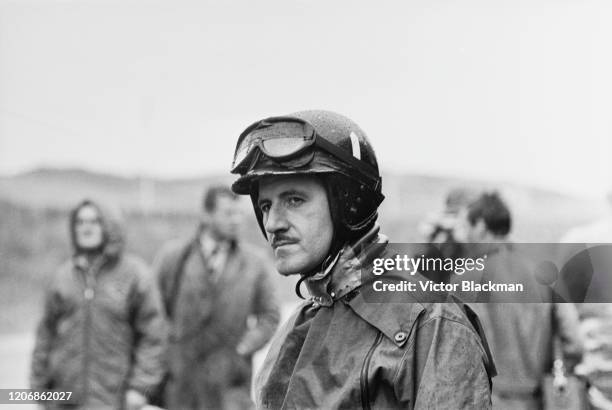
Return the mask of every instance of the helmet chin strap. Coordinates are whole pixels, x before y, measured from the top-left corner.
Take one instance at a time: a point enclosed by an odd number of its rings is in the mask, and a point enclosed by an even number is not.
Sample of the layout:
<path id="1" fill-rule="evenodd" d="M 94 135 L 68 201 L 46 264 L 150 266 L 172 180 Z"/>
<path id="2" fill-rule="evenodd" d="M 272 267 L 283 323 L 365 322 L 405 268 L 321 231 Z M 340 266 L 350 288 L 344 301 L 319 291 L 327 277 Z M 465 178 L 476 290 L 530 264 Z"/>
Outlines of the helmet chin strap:
<path id="1" fill-rule="evenodd" d="M 296 284 L 295 291 L 298 297 L 302 299 L 305 299 L 300 290 L 301 284 L 306 280 L 312 280 L 314 281 L 321 280 L 327 277 L 336 264 L 342 252 L 340 248 L 337 252 L 328 254 L 321 264 L 307 272 L 302 274 L 300 274 L 300 278 Z"/>
<path id="2" fill-rule="evenodd" d="M 307 272 L 300 274 L 304 278 L 310 278 L 316 280 L 325 277 L 333 267 L 348 240 L 345 235 L 345 230 L 342 213 L 332 192 L 334 188 L 327 178 L 323 177 L 319 177 L 320 182 L 324 185 L 328 200 L 328 206 L 333 226 L 333 234 L 329 251 L 327 255 L 320 264 Z"/>
<path id="3" fill-rule="evenodd" d="M 300 278 L 296 284 L 295 291 L 298 297 L 305 299 L 300 290 L 300 286 L 305 280 L 314 281 L 318 281 L 323 280 L 329 276 L 340 258 L 344 254 L 353 256 L 357 256 L 363 264 L 369 255 L 363 255 L 359 256 L 363 248 L 374 241 L 378 236 L 380 229 L 379 225 L 375 225 L 371 230 L 361 237 L 353 244 L 345 244 L 335 251 L 330 252 L 320 265 L 306 273 L 300 274 Z"/>

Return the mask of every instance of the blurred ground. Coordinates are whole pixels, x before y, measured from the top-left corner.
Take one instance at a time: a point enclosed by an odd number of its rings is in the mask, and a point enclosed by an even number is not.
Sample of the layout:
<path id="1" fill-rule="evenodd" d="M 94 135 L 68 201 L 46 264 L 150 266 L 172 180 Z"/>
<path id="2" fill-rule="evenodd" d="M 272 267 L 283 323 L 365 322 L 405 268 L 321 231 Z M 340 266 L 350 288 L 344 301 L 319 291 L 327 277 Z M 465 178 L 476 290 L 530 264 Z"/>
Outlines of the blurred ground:
<path id="1" fill-rule="evenodd" d="M 34 343 L 34 334 L 31 332 L 24 333 L 5 335 L 0 336 L 0 389 L 22 389 L 29 388 L 28 378 L 29 374 L 30 357 Z M 281 324 L 285 321 L 299 303 L 300 302 L 296 301 L 292 303 L 283 304 L 281 311 Z M 253 359 L 255 374 L 263 362 L 268 348 L 267 344 L 263 349 L 256 353 Z M 17 408 L 23 410 L 33 410 L 37 407 L 33 405 L 24 404 L 20 405 L 0 405 L 0 408 Z"/>
<path id="2" fill-rule="evenodd" d="M 33 348 L 33 342 L 34 338 L 32 333 L 20 333 L 22 334 L 3 335 L 0 339 L 0 389 L 20 389 L 29 388 L 28 380 L 30 355 Z M 35 410 L 37 406 L 28 404 L 10 405 L 2 404 L 0 408 L 5 409 Z"/>

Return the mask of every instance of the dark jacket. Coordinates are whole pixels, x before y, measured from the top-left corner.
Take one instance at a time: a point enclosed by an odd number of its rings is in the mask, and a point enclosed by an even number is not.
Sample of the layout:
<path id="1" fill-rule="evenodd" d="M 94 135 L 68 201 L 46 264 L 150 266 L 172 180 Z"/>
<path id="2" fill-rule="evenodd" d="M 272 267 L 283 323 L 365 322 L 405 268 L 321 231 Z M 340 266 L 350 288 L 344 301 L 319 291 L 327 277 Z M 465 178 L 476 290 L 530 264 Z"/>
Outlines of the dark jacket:
<path id="1" fill-rule="evenodd" d="M 520 303 L 537 301 L 540 294 L 547 295 L 539 287 L 532 273 L 533 269 L 527 257 L 509 242 L 496 243 L 473 245 L 481 253 L 485 248 L 487 257 L 484 271 L 477 277 L 464 275 L 461 280 L 490 281 L 497 283 L 510 283 L 515 282 L 524 284 L 526 291 L 519 296 L 502 293 L 484 295 L 484 299 L 489 303 L 471 303 L 470 305 L 479 315 L 499 371 L 493 386 L 493 402 L 495 410 L 526 410 L 543 408 L 541 386 L 544 376 L 550 373 L 553 365 L 553 328 L 562 341 L 566 366 L 571 370 L 570 363 L 580 359 L 582 344 L 579 332 L 578 312 L 572 303 Z"/>
<path id="2" fill-rule="evenodd" d="M 167 401 L 167 406 L 185 408 L 221 408 L 224 390 L 240 386 L 248 392 L 251 379 L 251 355 L 265 345 L 276 329 L 280 316 L 270 277 L 274 269 L 257 251 L 239 243 L 233 243 L 221 272 L 213 273 L 210 269 L 200 246 L 198 233 L 195 239 L 185 242 L 170 243 L 162 250 L 155 263 L 157 275 L 164 300 L 172 312 L 169 352 L 170 386 Z M 182 270 L 175 297 L 172 292 L 177 275 L 177 266 L 186 249 L 187 253 L 182 266 Z M 240 345 L 246 348 L 246 354 L 241 356 L 235 350 Z"/>
<path id="3" fill-rule="evenodd" d="M 485 409 L 491 406 L 490 376 L 487 369 L 494 373 L 494 368 L 482 342 L 477 320 L 470 321 L 465 306 L 455 303 L 432 303 L 418 302 L 410 293 L 402 293 L 392 300 L 376 300 L 371 284 L 364 280 L 354 259 L 342 256 L 335 265 L 323 287 L 318 284 L 319 280 L 306 282 L 313 298 L 299 307 L 275 338 L 256 382 L 257 408 L 276 409 L 348 409 L 363 408 L 442 409 Z"/>
<path id="4" fill-rule="evenodd" d="M 38 327 L 31 369 L 31 388 L 36 389 L 54 389 L 73 392 L 72 401 L 84 409 L 107 408 L 123 408 L 124 393 L 128 389 L 134 389 L 145 395 L 149 394 L 159 383 L 163 374 L 162 364 L 166 330 L 160 297 L 150 272 L 142 261 L 133 256 L 122 254 L 122 238 L 118 223 L 102 210 L 98 204 L 94 204 L 102 214 L 106 240 L 103 252 L 87 267 L 81 261 L 82 255 L 78 252 L 58 269 L 46 294 L 43 317 Z M 75 214 L 80 205 L 71 213 L 70 228 L 73 238 Z"/>

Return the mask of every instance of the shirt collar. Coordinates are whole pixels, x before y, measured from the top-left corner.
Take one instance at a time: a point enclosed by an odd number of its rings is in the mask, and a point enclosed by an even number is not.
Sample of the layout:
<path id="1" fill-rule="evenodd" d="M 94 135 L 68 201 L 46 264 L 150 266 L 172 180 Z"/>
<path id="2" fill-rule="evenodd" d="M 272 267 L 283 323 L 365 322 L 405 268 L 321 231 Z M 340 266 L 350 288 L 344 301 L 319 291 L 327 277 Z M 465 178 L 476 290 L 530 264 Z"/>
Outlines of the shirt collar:
<path id="1" fill-rule="evenodd" d="M 236 247 L 236 243 L 228 240 L 220 240 L 214 237 L 212 233 L 207 229 L 202 229 L 196 239 L 199 241 L 202 252 L 205 257 L 209 257 L 227 253 Z"/>

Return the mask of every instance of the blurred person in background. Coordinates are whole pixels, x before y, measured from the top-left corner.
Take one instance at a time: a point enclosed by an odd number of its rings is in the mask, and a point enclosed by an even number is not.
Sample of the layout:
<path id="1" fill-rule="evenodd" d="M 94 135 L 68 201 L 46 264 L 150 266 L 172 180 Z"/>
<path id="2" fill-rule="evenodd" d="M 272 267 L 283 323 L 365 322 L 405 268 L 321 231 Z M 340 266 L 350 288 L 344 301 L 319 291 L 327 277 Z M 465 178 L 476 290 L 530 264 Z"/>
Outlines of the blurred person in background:
<path id="1" fill-rule="evenodd" d="M 153 276 L 142 260 L 123 252 L 124 242 L 118 218 L 95 201 L 84 200 L 71 211 L 69 222 L 70 236 L 74 252 L 73 257 L 60 267 L 47 290 L 43 316 L 38 327 L 31 367 L 31 389 L 50 389 L 73 392 L 70 402 L 65 408 L 91 409 L 116 409 L 137 410 L 146 405 L 148 397 L 157 387 L 163 375 L 163 356 L 167 331 L 160 297 Z M 61 403 L 53 403 L 47 408 L 64 408 Z"/>
<path id="2" fill-rule="evenodd" d="M 534 410 L 542 408 L 542 381 L 553 367 L 553 325 L 561 339 L 566 357 L 576 363 L 581 353 L 581 341 L 578 335 L 578 315 L 574 305 L 570 303 L 526 303 L 512 302 L 500 303 L 486 294 L 479 294 L 477 302 L 489 302 L 471 304 L 481 319 L 499 373 L 493 384 L 493 409 Z M 483 281 L 492 280 L 497 283 L 515 281 L 532 284 L 529 288 L 538 287 L 529 267 L 520 256 L 515 254 L 509 238 L 512 225 L 512 216 L 508 206 L 498 193 L 483 192 L 461 211 L 454 233 L 455 238 L 466 245 L 465 249 L 470 256 L 487 254 L 485 272 L 481 273 Z M 469 280 L 469 274 L 461 276 L 461 280 Z"/>
<path id="3" fill-rule="evenodd" d="M 428 243 L 436 244 L 441 256 L 453 258 L 461 256 L 463 252 L 462 244 L 455 239 L 453 232 L 460 211 L 466 207 L 478 197 L 478 191 L 470 188 L 455 188 L 450 191 L 446 197 L 444 209 L 438 213 L 430 215 L 420 226 L 420 230 Z"/>
<path id="4" fill-rule="evenodd" d="M 397 294 L 401 300 L 370 303 L 373 276 L 362 275 L 362 266 L 368 266 L 373 259 L 384 254 L 389 239 L 379 233 L 377 210 L 384 197 L 375 153 L 365 133 L 350 119 L 330 111 L 313 110 L 264 119 L 251 125 L 238 137 L 232 171 L 239 176 L 232 186 L 234 192 L 251 197 L 257 220 L 274 253 L 277 269 L 283 275 L 300 275 L 296 291 L 301 298 L 300 285 L 304 284 L 311 296 L 294 313 L 275 337 L 256 381 L 257 408 L 276 409 L 400 408 L 423 409 L 490 409 L 490 382 L 495 370 L 480 335 L 461 304 L 449 303 L 419 303 L 408 293 Z"/>
<path id="5" fill-rule="evenodd" d="M 588 396 L 594 409 L 612 410 L 612 303 L 583 303 L 577 305 L 580 316 L 580 328 L 585 340 L 585 350 L 583 360 L 576 368 L 576 372 L 587 377 L 591 385 Z M 608 191 L 607 200 L 609 206 L 607 215 L 596 221 L 583 226 L 576 227 L 567 232 L 561 239 L 561 243 L 588 244 L 612 244 L 612 190 Z M 612 289 L 607 288 L 599 291 L 612 295 Z M 612 276 L 612 272 L 601 271 L 599 274 Z M 566 259 L 572 255 L 561 255 Z"/>
<path id="6" fill-rule="evenodd" d="M 252 407 L 250 396 L 252 365 L 252 355 L 266 344 L 276 329 L 280 315 L 270 277 L 273 271 L 271 265 L 260 253 L 239 240 L 239 228 L 243 221 L 243 209 L 238 197 L 226 186 L 212 186 L 203 195 L 201 222 L 192 238 L 167 244 L 161 251 L 154 264 L 167 314 L 171 322 L 168 362 L 169 377 L 165 391 L 165 405 L 171 409 L 247 409 Z"/>

